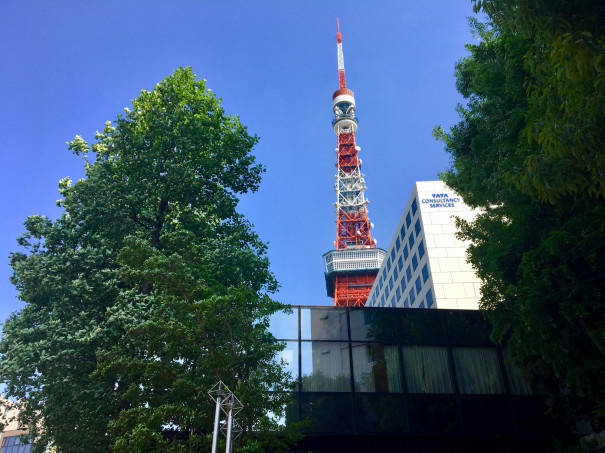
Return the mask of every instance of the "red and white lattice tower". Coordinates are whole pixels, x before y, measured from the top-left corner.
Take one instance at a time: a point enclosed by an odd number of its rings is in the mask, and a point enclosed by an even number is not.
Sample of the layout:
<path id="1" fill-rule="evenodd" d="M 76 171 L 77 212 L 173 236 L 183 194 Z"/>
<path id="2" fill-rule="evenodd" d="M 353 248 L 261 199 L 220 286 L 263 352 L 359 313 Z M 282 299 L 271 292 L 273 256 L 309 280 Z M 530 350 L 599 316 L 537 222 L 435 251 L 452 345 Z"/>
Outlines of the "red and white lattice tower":
<path id="1" fill-rule="evenodd" d="M 354 93 L 346 87 L 342 39 L 337 20 L 337 39 L 339 88 L 333 95 L 332 107 L 335 117 L 331 124 L 338 137 L 336 175 L 335 191 L 337 196 L 336 206 L 336 249 L 324 254 L 326 284 L 328 296 L 333 297 L 335 306 L 364 306 L 380 266 L 385 255 L 385 251 L 376 247 L 376 241 L 372 239 L 370 230 L 372 225 L 369 220 L 366 206 L 369 202 L 364 195 L 366 187 L 358 154 L 360 147 L 356 145 L 355 134 L 358 124 L 355 115 L 355 104 Z"/>

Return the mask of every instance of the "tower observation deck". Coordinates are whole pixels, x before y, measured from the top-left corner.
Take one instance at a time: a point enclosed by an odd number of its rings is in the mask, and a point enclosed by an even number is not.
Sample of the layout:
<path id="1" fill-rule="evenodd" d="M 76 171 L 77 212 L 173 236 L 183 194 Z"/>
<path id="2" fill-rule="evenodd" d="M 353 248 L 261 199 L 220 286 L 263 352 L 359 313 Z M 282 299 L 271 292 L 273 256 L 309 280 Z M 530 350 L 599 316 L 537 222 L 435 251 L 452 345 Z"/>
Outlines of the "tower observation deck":
<path id="1" fill-rule="evenodd" d="M 354 93 L 346 87 L 342 39 L 337 19 L 337 40 L 339 88 L 333 95 L 332 105 L 334 114 L 332 126 L 337 136 L 337 172 L 335 176 L 336 182 L 334 186 L 337 199 L 335 204 L 336 210 L 336 250 L 332 250 L 324 254 L 326 287 L 328 296 L 333 297 L 335 306 L 364 306 L 385 255 L 385 251 L 376 247 L 376 241 L 371 238 L 371 227 L 366 206 L 369 202 L 364 195 L 366 187 L 358 152 L 362 149 L 356 144 L 355 135 L 358 124 L 355 114 L 355 105 Z"/>

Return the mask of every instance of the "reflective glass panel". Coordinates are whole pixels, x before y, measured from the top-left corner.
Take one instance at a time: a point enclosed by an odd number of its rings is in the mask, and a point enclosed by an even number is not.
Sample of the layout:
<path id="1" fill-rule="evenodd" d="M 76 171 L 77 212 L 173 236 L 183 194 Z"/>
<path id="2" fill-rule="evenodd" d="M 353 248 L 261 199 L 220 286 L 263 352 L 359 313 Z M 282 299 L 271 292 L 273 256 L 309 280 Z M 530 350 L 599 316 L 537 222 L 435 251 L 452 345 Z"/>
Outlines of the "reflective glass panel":
<path id="1" fill-rule="evenodd" d="M 397 347 L 393 345 L 385 345 L 377 343 L 353 343 L 352 347 L 353 363 L 353 369 L 356 391 L 365 392 L 402 392 L 402 386 L 401 371 Z"/>
<path id="2" fill-rule="evenodd" d="M 353 341 L 362 341 L 367 340 L 391 343 L 396 342 L 396 337 L 394 319 L 394 311 L 390 310 L 365 308 L 363 309 L 351 309 L 349 314 L 351 326 L 351 337 Z"/>
<path id="3" fill-rule="evenodd" d="M 473 347 L 453 347 L 452 352 L 458 385 L 460 392 L 466 394 L 500 394 L 504 393 L 504 385 L 501 373 L 496 350 L 495 348 Z"/>
<path id="4" fill-rule="evenodd" d="M 359 393 L 355 395 L 356 421 L 358 432 L 374 433 L 374 432 L 397 433 L 402 433 L 407 431 L 407 424 L 405 407 L 406 403 L 405 398 L 401 395 L 392 394 L 387 395 L 372 393 Z M 380 449 L 377 448 L 376 451 L 395 451 L 386 449 L 384 447 Z"/>
<path id="5" fill-rule="evenodd" d="M 519 370 L 513 362 L 508 352 L 505 348 L 503 352 L 504 363 L 509 383 L 511 394 L 516 395 L 531 395 L 532 391 L 530 385 L 525 381 L 521 375 Z"/>
<path id="6" fill-rule="evenodd" d="M 313 341 L 311 342 L 302 342 L 301 348 L 302 368 L 302 390 L 313 392 L 351 392 L 349 350 L 348 343 L 342 342 L 331 342 Z"/>
<path id="7" fill-rule="evenodd" d="M 332 307 L 324 308 L 301 308 L 301 339 L 326 340 L 348 340 L 346 314 L 346 310 Z"/>
<path id="8" fill-rule="evenodd" d="M 442 395 L 411 395 L 407 398 L 408 403 L 409 425 L 411 433 L 428 435 L 449 434 L 460 435 L 462 428 L 455 397 Z"/>
<path id="9" fill-rule="evenodd" d="M 399 335 L 401 339 L 402 343 L 416 345 L 446 345 L 446 338 L 441 316 L 441 312 L 438 310 L 425 311 L 417 310 L 406 310 L 397 313 Z"/>
<path id="10" fill-rule="evenodd" d="M 308 417 L 309 423 L 304 425 L 301 429 L 302 432 L 338 432 L 336 433 L 350 432 L 354 429 L 353 418 L 353 414 L 352 393 L 340 394 L 327 394 L 303 393 L 300 401 L 302 421 Z"/>
<path id="11" fill-rule="evenodd" d="M 482 313 L 478 311 L 462 310 L 453 310 L 444 312 L 450 340 L 453 345 L 468 346 L 494 346 L 490 340 L 491 326 L 484 318 Z"/>
<path id="12" fill-rule="evenodd" d="M 285 371 L 290 372 L 293 380 L 298 380 L 298 341 L 287 341 L 285 349 L 281 351 L 277 354 L 277 360 L 283 360 L 285 363 Z"/>
<path id="13" fill-rule="evenodd" d="M 432 306 L 434 302 L 432 292 L 433 291 L 429 289 L 427 292 L 426 297 L 427 308 L 433 307 Z"/>
<path id="14" fill-rule="evenodd" d="M 289 311 L 290 313 L 281 311 L 277 312 L 270 316 L 269 327 L 269 331 L 273 334 L 276 339 L 298 339 L 298 309 L 296 308 Z"/>
<path id="15" fill-rule="evenodd" d="M 453 393 L 453 388 L 448 363 L 446 347 L 432 346 L 403 346 L 402 349 L 404 364 L 404 370 L 408 392 L 413 393 Z"/>
<path id="16" fill-rule="evenodd" d="M 460 408 L 466 429 L 469 433 L 482 436 L 489 435 L 505 435 L 513 431 L 513 427 L 510 409 L 504 397 L 484 396 L 480 398 L 467 396 L 460 398 Z"/>
<path id="17" fill-rule="evenodd" d="M 406 286 L 406 281 L 405 277 L 402 277 L 400 285 L 402 294 L 405 292 Z"/>

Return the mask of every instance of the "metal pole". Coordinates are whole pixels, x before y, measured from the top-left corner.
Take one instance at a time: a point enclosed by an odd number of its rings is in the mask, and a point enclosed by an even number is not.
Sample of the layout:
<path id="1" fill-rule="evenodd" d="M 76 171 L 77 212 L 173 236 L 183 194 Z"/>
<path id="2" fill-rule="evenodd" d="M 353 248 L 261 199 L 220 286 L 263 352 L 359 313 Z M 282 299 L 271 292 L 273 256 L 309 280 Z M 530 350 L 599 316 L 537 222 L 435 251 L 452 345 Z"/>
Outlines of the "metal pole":
<path id="1" fill-rule="evenodd" d="M 219 383 L 219 390 L 217 395 L 215 412 L 214 429 L 212 447 L 212 453 L 217 453 L 217 446 L 219 430 L 220 414 L 221 399 L 222 391 Z"/>
<path id="2" fill-rule="evenodd" d="M 233 416 L 233 404 L 229 402 L 228 407 L 229 405 L 228 418 L 227 430 L 226 439 L 227 437 L 226 444 L 226 453 L 231 453 L 232 430 Z"/>

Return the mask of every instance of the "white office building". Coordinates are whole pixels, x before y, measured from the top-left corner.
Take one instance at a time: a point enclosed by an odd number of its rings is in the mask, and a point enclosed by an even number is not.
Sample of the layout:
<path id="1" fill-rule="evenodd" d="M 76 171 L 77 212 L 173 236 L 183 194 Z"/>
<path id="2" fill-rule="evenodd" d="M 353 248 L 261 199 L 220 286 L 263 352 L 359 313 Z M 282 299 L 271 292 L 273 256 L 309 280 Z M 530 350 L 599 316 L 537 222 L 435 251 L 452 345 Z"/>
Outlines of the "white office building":
<path id="1" fill-rule="evenodd" d="M 455 217 L 471 221 L 477 213 L 462 202 L 462 198 L 441 181 L 421 181 L 416 183 L 397 226 L 367 301 L 367 306 L 384 307 L 440 308 L 457 309 L 477 309 L 480 296 L 480 281 L 466 259 L 466 244 L 455 237 L 456 230 Z"/>

